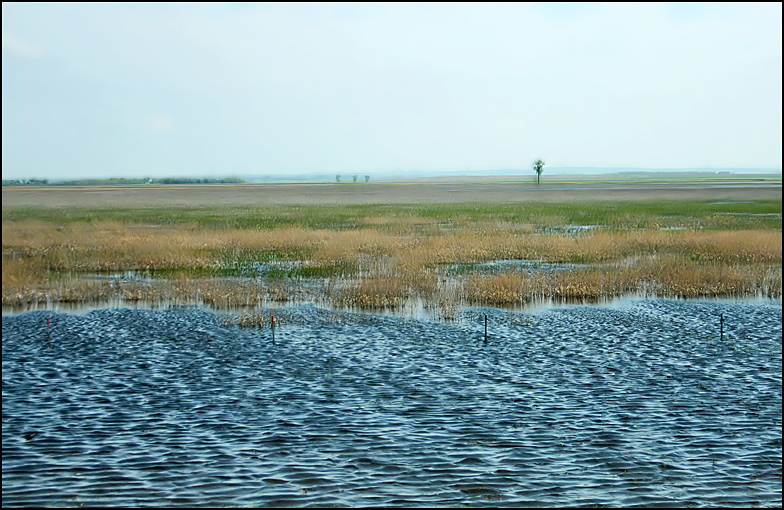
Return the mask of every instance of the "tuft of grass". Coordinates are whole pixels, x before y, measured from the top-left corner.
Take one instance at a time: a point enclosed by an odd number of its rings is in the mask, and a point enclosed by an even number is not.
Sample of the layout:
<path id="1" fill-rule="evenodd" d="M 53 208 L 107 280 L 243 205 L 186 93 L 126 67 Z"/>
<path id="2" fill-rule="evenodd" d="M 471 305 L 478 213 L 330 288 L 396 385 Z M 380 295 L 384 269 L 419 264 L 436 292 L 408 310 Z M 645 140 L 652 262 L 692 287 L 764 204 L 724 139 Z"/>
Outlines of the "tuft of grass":
<path id="1" fill-rule="evenodd" d="M 221 323 L 225 326 L 230 327 L 235 327 L 255 329 L 263 329 L 265 322 L 265 317 L 263 313 L 259 311 L 254 312 L 244 312 L 237 315 L 233 314 L 224 315 L 221 319 Z"/>
<path id="2" fill-rule="evenodd" d="M 335 304 L 342 307 L 353 307 L 365 309 L 396 309 L 403 305 L 410 295 L 410 288 L 402 278 L 388 277 L 371 277 L 349 286 L 339 291 L 334 300 Z"/>

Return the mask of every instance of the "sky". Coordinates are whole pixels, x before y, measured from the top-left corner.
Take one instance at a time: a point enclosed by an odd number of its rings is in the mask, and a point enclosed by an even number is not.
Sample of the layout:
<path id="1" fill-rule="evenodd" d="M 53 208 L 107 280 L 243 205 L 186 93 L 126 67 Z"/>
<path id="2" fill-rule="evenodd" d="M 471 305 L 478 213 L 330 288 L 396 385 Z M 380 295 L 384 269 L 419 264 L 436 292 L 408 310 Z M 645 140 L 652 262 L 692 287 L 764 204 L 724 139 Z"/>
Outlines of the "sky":
<path id="1" fill-rule="evenodd" d="M 18 4 L 2 2 L 2 178 L 213 177 L 272 174 L 369 174 L 400 171 L 455 172 L 530 169 L 532 161 L 542 158 L 549 167 L 782 169 L 782 3 L 610 3 L 262 4 Z"/>

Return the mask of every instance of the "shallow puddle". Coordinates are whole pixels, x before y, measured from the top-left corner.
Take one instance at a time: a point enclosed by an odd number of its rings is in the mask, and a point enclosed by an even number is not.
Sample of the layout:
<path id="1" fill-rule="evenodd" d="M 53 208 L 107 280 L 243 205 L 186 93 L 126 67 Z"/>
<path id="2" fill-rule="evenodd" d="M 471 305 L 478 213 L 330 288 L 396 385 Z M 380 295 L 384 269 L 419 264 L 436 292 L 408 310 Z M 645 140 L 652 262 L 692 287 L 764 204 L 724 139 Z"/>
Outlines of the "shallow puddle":
<path id="1" fill-rule="evenodd" d="M 101 309 L 79 314 L 39 311 L 3 317 L 3 506 L 327 506 L 578 506 L 781 506 L 782 304 L 627 299 L 609 306 L 570 306 L 519 311 L 472 308 L 461 312 L 458 320 L 448 323 L 402 316 L 350 313 L 304 305 L 278 309 L 274 342 L 271 328 L 243 329 L 226 325 L 222 315 L 199 308 L 159 310 Z"/>

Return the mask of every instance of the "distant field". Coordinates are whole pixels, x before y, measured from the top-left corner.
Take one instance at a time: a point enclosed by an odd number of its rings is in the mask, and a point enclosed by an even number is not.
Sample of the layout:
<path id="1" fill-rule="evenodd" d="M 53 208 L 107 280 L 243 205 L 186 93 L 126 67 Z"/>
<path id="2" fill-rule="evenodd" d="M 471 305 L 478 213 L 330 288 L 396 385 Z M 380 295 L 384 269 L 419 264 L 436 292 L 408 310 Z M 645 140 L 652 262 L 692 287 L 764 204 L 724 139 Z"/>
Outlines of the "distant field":
<path id="1" fill-rule="evenodd" d="M 682 200 L 723 200 L 728 201 L 781 199 L 781 176 L 724 176 L 679 174 L 666 178 L 609 175 L 591 176 L 544 176 L 540 185 L 530 176 L 513 177 L 503 176 L 411 179 L 362 183 L 201 185 L 82 187 L 7 187 L 2 189 L 3 209 L 19 207 L 124 207 L 253 205 L 286 204 L 441 204 L 479 202 L 493 203 Z"/>

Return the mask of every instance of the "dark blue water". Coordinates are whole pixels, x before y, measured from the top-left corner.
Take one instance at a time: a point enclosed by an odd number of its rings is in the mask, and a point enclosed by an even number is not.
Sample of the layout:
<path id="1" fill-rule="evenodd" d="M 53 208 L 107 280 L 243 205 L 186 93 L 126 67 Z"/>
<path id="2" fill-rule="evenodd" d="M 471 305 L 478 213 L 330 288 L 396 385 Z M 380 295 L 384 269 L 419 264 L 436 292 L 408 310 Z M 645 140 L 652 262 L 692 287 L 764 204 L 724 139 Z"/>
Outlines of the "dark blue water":
<path id="1" fill-rule="evenodd" d="M 274 344 L 269 331 L 227 327 L 219 315 L 200 309 L 156 310 L 101 309 L 80 315 L 41 311 L 2 317 L 3 505 L 246 506 L 521 506 L 781 506 L 782 493 L 782 303 L 735 304 L 642 299 L 613 307 L 572 306 L 525 313 L 472 309 L 452 323 L 336 312 L 304 306 L 279 311 Z M 489 339 L 484 341 L 484 313 L 489 315 Z M 726 318 L 724 338 L 720 338 L 719 314 Z M 48 344 L 46 316 L 52 318 Z"/>

